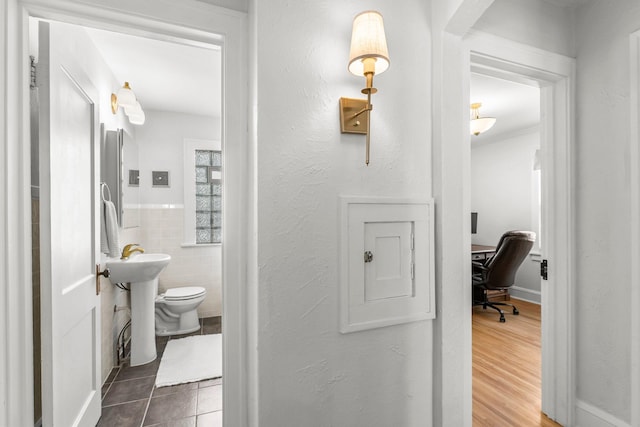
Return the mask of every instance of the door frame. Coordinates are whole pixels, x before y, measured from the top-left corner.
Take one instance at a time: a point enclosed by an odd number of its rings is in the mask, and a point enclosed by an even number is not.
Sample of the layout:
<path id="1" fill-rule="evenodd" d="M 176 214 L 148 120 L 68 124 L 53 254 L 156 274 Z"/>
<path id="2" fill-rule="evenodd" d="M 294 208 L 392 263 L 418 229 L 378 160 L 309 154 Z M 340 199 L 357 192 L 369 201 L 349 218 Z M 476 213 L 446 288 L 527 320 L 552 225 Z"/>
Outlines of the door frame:
<path id="1" fill-rule="evenodd" d="M 257 408 L 257 394 L 253 392 L 251 402 L 247 397 L 256 385 L 248 366 L 253 359 L 247 344 L 249 327 L 247 319 L 247 213 L 251 205 L 248 195 L 248 138 L 247 134 L 248 64 L 247 14 L 195 1 L 160 0 L 132 3 L 126 0 L 116 0 L 105 6 L 98 0 L 86 0 L 80 3 L 67 0 L 6 0 L 0 8 L 0 20 L 7 30 L 0 33 L 0 52 L 7 61 L 7 72 L 0 84 L 0 125 L 6 144 L 0 150 L 0 163 L 5 167 L 7 179 L 1 185 L 6 195 L 0 202 L 3 226 L 0 230 L 0 237 L 4 243 L 0 250 L 0 275 L 7 285 L 0 302 L 5 314 L 0 317 L 0 328 L 7 333 L 0 338 L 0 343 L 4 349 L 0 354 L 0 378 L 7 379 L 0 384 L 0 425 L 22 425 L 33 418 L 32 297 L 31 284 L 31 241 L 29 109 L 28 18 L 33 16 L 143 36 L 153 34 L 163 38 L 221 45 L 223 49 L 223 97 L 222 138 L 225 151 L 225 184 L 227 194 L 236 194 L 235 198 L 225 200 L 223 262 L 223 371 L 226 379 L 223 391 L 223 413 L 225 425 L 243 427 L 247 425 L 251 408 Z"/>
<path id="2" fill-rule="evenodd" d="M 544 199 L 542 217 L 548 221 L 541 231 L 543 240 L 542 257 L 549 260 L 549 281 L 542 281 L 542 409 L 545 414 L 564 425 L 571 425 L 574 419 L 575 391 L 574 283 L 573 276 L 574 254 L 573 241 L 574 207 L 572 187 L 574 172 L 573 162 L 575 59 L 481 32 L 471 31 L 465 38 L 465 44 L 471 66 L 467 70 L 467 80 L 472 70 L 508 80 L 540 85 L 541 95 L 541 159 L 543 164 L 542 189 Z M 469 194 L 470 183 L 467 179 L 465 185 Z"/>
<path id="3" fill-rule="evenodd" d="M 630 402 L 637 402 L 640 397 L 640 313 L 637 308 L 640 303 L 640 265 L 637 261 L 640 256 L 640 30 L 630 34 L 630 157 L 630 197 L 631 211 L 630 219 L 631 237 L 630 242 L 631 246 L 630 255 L 631 277 L 630 307 L 631 319 L 631 334 L 630 338 L 631 350 L 631 397 Z M 631 404 L 631 425 L 635 426 L 640 425 L 640 406 Z"/>

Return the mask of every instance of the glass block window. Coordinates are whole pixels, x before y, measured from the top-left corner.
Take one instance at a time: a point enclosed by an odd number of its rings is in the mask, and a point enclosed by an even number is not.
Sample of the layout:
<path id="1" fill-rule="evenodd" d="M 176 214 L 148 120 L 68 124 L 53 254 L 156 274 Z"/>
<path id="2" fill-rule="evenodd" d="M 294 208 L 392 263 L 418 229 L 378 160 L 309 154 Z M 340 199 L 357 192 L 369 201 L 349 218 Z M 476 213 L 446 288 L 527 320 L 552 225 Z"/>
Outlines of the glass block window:
<path id="1" fill-rule="evenodd" d="M 195 186 L 196 244 L 222 243 L 222 235 L 221 231 L 222 221 L 222 190 L 221 177 L 222 155 L 221 151 L 207 150 L 195 150 Z"/>

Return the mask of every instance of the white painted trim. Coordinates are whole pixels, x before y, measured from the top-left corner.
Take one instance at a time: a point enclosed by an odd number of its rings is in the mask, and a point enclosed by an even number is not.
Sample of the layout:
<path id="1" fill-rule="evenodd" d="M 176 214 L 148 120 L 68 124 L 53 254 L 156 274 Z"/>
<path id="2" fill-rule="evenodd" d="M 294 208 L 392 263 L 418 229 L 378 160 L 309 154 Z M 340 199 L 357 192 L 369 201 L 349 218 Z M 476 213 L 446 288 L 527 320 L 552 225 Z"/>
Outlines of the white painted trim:
<path id="1" fill-rule="evenodd" d="M 225 316 L 223 327 L 223 370 L 226 377 L 223 400 L 224 422 L 226 426 L 244 427 L 258 408 L 258 393 L 253 393 L 250 403 L 247 398 L 249 385 L 254 388 L 258 381 L 248 375 L 247 362 L 256 360 L 256 348 L 247 348 L 247 336 L 257 326 L 248 324 L 246 305 L 247 252 L 256 250 L 247 245 L 247 207 L 255 205 L 247 196 L 248 192 L 247 142 L 247 15 L 192 0 L 156 0 L 152 2 L 114 0 L 106 4 L 100 0 L 5 0 L 0 7 L 0 52 L 5 69 L 0 86 L 0 132 L 4 140 L 0 147 L 0 163 L 7 179 L 1 180 L 0 219 L 1 254 L 0 275 L 6 285 L 1 292 L 3 315 L 0 319 L 0 326 L 7 334 L 2 336 L 0 358 L 0 425 L 24 425 L 26 420 L 33 420 L 33 392 L 31 295 L 31 253 L 29 105 L 28 62 L 28 15 L 144 36 L 154 36 L 166 40 L 223 45 L 223 101 L 225 105 L 222 124 L 222 141 L 234 141 L 224 148 L 228 167 L 224 178 L 228 191 L 239 196 L 226 204 L 224 215 L 228 220 L 224 226 L 228 242 L 223 249 L 223 309 Z M 257 375 L 257 370 L 250 370 L 251 374 Z"/>
<path id="2" fill-rule="evenodd" d="M 542 409 L 548 416 L 564 425 L 572 425 L 575 413 L 575 365 L 574 298 L 573 223 L 574 211 L 572 191 L 573 171 L 574 96 L 575 73 L 575 60 L 571 58 L 473 30 L 466 39 L 473 70 L 509 80 L 533 83 L 541 86 L 541 109 L 553 114 L 543 114 L 541 122 L 541 147 L 544 165 L 542 188 L 554 204 L 545 203 L 543 216 L 548 222 L 542 237 L 546 244 L 544 257 L 552 261 L 549 270 L 549 281 L 542 284 L 542 328 L 543 367 L 542 382 L 543 388 Z"/>
<path id="3" fill-rule="evenodd" d="M 0 328 L 3 332 L 0 337 L 0 425 L 17 426 L 33 421 L 33 378 L 31 244 L 30 168 L 29 109 L 28 56 L 22 54 L 29 49 L 24 43 L 26 20 L 17 0 L 7 0 L 0 3 L 0 53 L 2 57 L 3 71 L 0 75 L 0 168 L 4 177 L 0 181 L 0 280 L 3 284 L 0 294 Z"/>
<path id="4" fill-rule="evenodd" d="M 541 303 L 541 292 L 539 291 L 529 289 L 517 286 L 512 286 L 509 291 L 511 297 L 533 303 L 540 305 Z"/>
<path id="5" fill-rule="evenodd" d="M 633 403 L 640 401 L 640 313 L 637 309 L 640 305 L 640 265 L 638 261 L 640 257 L 640 31 L 630 34 L 630 157 L 630 203 L 631 207 L 630 218 L 631 240 L 630 257 L 631 275 L 630 279 L 631 289 L 630 295 L 631 331 L 630 341 L 631 349 L 630 367 L 631 377 L 631 391 L 630 395 L 631 409 L 631 425 L 640 426 L 640 405 Z"/>
<path id="6" fill-rule="evenodd" d="M 583 401 L 578 399 L 576 402 L 576 408 L 575 425 L 578 426 L 601 427 L 630 427 L 637 424 L 629 424 L 598 408 Z"/>
<path id="7" fill-rule="evenodd" d="M 184 205 L 182 204 L 140 204 L 135 207 L 135 208 L 144 209 L 154 210 L 169 209 L 184 209 Z"/>
<path id="8" fill-rule="evenodd" d="M 445 6 L 448 2 L 433 1 L 432 6 L 433 24 L 432 59 L 432 135 L 433 139 L 432 156 L 432 188 L 435 201 L 436 241 L 436 280 L 437 316 L 434 322 L 433 357 L 433 416 L 432 425 L 468 427 L 472 426 L 472 381 L 471 314 L 472 294 L 470 290 L 471 276 L 471 264 L 469 260 L 469 250 L 471 246 L 470 199 L 470 186 L 463 183 L 470 182 L 470 156 L 468 123 L 469 119 L 469 56 L 464 54 L 462 39 L 445 31 L 449 12 Z"/>
<path id="9" fill-rule="evenodd" d="M 184 243 L 180 245 L 180 247 L 185 248 L 199 248 L 218 247 L 223 245 L 220 243 L 208 243 L 198 244 L 194 243 L 190 244 Z"/>
<path id="10" fill-rule="evenodd" d="M 340 243 L 338 259 L 340 283 L 339 292 L 340 330 L 342 334 L 411 322 L 434 319 L 436 315 L 434 259 L 434 203 L 432 198 L 400 198 L 340 196 L 338 202 L 340 223 L 338 239 Z M 413 295 L 409 297 L 391 298 L 384 301 L 378 300 L 368 305 L 364 299 L 365 277 L 362 267 L 365 237 L 365 222 L 376 222 L 403 221 L 416 223 L 415 236 L 415 257 L 423 261 L 419 264 L 427 268 L 417 269 L 415 277 Z M 358 295 L 362 298 L 359 302 L 353 295 Z M 353 276 L 354 271 L 362 272 Z M 366 209 L 362 209 L 360 205 L 366 205 Z M 358 254 L 354 257 L 350 256 L 354 252 Z"/>

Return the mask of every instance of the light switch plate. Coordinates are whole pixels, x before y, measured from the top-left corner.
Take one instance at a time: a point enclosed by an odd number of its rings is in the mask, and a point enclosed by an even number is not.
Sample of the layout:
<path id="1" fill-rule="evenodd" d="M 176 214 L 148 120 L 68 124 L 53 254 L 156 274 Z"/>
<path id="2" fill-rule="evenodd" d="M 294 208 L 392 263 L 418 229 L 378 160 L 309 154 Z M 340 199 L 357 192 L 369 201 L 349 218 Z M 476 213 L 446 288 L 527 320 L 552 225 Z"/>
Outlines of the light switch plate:
<path id="1" fill-rule="evenodd" d="M 434 229 L 433 200 L 345 197 L 340 197 L 340 332 L 346 333 L 435 318 Z"/>

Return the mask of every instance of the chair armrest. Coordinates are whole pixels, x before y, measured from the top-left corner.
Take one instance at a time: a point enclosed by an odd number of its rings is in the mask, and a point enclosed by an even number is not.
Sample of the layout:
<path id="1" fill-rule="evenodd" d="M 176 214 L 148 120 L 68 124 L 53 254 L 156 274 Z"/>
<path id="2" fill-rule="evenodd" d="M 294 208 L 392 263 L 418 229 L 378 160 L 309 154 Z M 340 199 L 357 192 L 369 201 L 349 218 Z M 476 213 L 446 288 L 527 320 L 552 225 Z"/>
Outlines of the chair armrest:
<path id="1" fill-rule="evenodd" d="M 485 265 L 481 263 L 476 261 L 472 261 L 472 270 L 475 271 L 487 271 L 488 269 Z"/>

